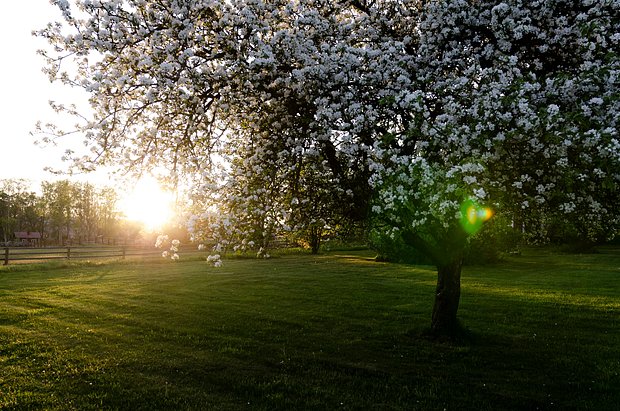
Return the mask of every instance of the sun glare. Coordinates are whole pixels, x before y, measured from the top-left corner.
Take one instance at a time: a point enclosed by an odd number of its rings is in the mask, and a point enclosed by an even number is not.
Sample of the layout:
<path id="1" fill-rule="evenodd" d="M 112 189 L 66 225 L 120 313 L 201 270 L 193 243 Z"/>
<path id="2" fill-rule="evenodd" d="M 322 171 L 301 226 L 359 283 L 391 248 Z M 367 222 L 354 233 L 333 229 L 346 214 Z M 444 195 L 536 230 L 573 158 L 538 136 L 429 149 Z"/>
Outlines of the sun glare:
<path id="1" fill-rule="evenodd" d="M 469 199 L 464 202 L 461 206 L 461 225 L 468 234 L 472 235 L 476 233 L 481 229 L 484 222 L 490 219 L 493 215 L 493 211 L 489 208 L 481 206 L 473 200 Z"/>
<path id="2" fill-rule="evenodd" d="M 125 217 L 130 220 L 139 222 L 143 224 L 147 230 L 154 231 L 170 221 L 173 216 L 174 195 L 170 192 L 164 191 L 154 178 L 143 178 L 136 183 L 132 191 L 128 192 L 125 196 L 119 203 L 120 211 L 124 213 Z"/>

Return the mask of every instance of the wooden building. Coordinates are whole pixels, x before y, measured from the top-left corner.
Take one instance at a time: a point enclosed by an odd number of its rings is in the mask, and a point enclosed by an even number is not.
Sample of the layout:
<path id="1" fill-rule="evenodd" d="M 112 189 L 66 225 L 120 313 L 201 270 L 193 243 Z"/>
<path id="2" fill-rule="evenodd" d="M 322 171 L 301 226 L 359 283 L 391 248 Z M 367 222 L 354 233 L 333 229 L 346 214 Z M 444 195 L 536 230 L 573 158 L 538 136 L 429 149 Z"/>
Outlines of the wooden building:
<path id="1" fill-rule="evenodd" d="M 28 231 L 24 232 L 14 232 L 15 240 L 19 244 L 27 246 L 41 246 L 41 242 L 42 236 L 40 232 L 31 232 Z"/>

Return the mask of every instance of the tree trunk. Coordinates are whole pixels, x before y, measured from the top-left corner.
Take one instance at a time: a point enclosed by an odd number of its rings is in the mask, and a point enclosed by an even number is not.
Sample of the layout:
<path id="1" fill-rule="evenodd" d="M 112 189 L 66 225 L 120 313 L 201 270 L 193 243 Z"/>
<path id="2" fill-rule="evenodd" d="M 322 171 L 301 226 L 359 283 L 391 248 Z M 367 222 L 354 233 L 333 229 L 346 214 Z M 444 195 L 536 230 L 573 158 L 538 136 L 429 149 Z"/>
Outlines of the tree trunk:
<path id="1" fill-rule="evenodd" d="M 319 253 L 321 239 L 319 233 L 314 230 L 313 229 L 310 236 L 311 254 L 315 255 Z"/>
<path id="2" fill-rule="evenodd" d="M 459 305 L 460 295 L 460 282 L 462 263 L 462 257 L 460 256 L 445 264 L 438 265 L 438 277 L 432 316 L 431 333 L 437 336 L 454 336 L 460 332 L 460 325 L 457 319 L 457 313 Z"/>
<path id="3" fill-rule="evenodd" d="M 457 318 L 457 314 L 460 298 L 460 280 L 467 235 L 460 225 L 455 225 L 445 236 L 436 238 L 436 245 L 431 244 L 415 232 L 406 230 L 402 233 L 404 242 L 421 251 L 433 261 L 437 268 L 438 274 L 430 333 L 436 337 L 459 338 L 463 336 L 463 330 Z"/>

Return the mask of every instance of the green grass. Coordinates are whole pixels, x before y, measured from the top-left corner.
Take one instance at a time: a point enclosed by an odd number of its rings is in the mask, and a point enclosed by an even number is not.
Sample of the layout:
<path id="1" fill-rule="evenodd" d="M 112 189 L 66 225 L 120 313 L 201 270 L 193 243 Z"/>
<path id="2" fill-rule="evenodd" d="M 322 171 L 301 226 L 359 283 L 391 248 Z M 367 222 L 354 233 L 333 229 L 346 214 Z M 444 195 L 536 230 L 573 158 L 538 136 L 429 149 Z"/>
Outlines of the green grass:
<path id="1" fill-rule="evenodd" d="M 369 253 L 355 251 L 319 256 L 285 256 L 268 260 L 233 259 L 217 270 L 202 262 L 154 260 L 98 264 L 63 264 L 52 266 L 12 266 L 0 268 L 0 409 L 145 409 L 282 409 L 525 410 L 618 410 L 620 402 L 620 251 L 608 249 L 597 255 L 564 255 L 532 250 L 496 266 L 464 268 L 460 318 L 473 334 L 473 340 L 464 344 L 437 343 L 424 337 L 433 303 L 435 272 L 429 267 L 417 267 L 373 262 Z"/>

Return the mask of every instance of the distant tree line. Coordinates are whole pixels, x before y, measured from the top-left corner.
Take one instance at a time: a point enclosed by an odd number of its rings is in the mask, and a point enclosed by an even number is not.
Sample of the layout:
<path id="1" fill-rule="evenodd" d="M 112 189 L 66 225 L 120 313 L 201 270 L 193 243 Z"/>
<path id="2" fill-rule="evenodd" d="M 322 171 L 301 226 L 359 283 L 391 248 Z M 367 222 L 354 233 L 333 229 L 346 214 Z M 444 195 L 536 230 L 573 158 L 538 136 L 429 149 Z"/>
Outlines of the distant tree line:
<path id="1" fill-rule="evenodd" d="M 117 209 L 118 193 L 111 187 L 98 187 L 88 183 L 66 181 L 42 182 L 40 192 L 34 192 L 28 180 L 16 179 L 0 180 L 0 242 L 4 245 L 17 245 L 18 241 L 15 237 L 15 232 L 36 232 L 41 233 L 40 245 L 55 245 L 97 243 L 114 243 L 132 241 L 138 237 L 141 227 L 138 223 L 127 222 Z"/>

